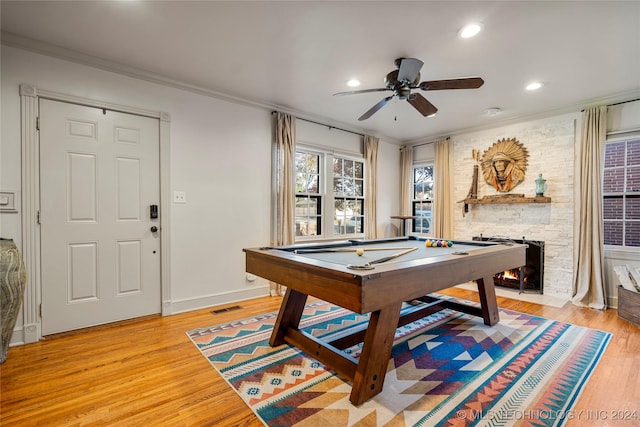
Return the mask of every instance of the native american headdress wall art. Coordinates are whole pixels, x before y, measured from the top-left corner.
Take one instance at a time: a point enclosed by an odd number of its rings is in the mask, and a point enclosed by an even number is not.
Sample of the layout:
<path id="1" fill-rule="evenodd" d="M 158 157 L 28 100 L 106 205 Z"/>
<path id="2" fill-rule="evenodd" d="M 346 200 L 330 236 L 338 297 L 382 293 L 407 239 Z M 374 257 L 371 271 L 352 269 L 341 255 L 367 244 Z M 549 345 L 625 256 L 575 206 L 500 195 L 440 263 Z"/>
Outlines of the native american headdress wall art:
<path id="1" fill-rule="evenodd" d="M 526 170 L 528 163 L 528 151 L 521 143 L 514 138 L 504 138 L 495 143 L 483 153 L 481 164 L 484 178 L 488 184 L 492 186 L 499 192 L 508 192 L 524 180 Z"/>

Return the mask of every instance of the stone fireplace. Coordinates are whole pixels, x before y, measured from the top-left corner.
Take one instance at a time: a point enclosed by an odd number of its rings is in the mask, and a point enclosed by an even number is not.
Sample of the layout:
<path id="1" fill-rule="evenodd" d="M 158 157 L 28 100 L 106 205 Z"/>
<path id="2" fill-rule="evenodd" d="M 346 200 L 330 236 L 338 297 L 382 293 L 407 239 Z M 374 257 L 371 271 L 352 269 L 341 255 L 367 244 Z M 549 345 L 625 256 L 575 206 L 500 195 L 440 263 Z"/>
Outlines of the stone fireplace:
<path id="1" fill-rule="evenodd" d="M 494 275 L 494 282 L 496 286 L 501 286 L 519 290 L 520 293 L 531 291 L 543 294 L 544 286 L 544 241 L 522 239 L 515 239 L 496 236 L 492 237 L 481 236 L 474 236 L 472 240 L 505 243 L 516 243 L 528 245 L 525 252 L 525 265 L 501 272 Z"/>
<path id="2" fill-rule="evenodd" d="M 540 292 L 565 300 L 571 299 L 573 274 L 574 196 L 574 167 L 575 115 L 564 115 L 459 135 L 451 138 L 454 145 L 453 162 L 455 169 L 455 178 L 453 184 L 453 237 L 460 240 L 471 240 L 475 236 L 515 238 L 520 239 L 525 235 L 527 240 L 544 243 L 543 258 L 539 276 Z M 472 181 L 474 162 L 473 150 L 484 150 L 502 138 L 517 138 L 529 151 L 529 163 L 524 181 L 514 188 L 512 193 L 522 193 L 527 198 L 534 198 L 536 190 L 535 180 L 541 173 L 548 182 L 544 196 L 550 197 L 550 203 L 511 203 L 497 201 L 493 203 L 468 205 L 468 212 L 464 212 L 464 203 L 458 203 L 466 198 Z M 491 186 L 479 179 L 476 197 L 497 196 L 510 193 L 499 193 Z M 517 291 L 520 287 L 519 276 L 517 283 L 509 282 Z"/>

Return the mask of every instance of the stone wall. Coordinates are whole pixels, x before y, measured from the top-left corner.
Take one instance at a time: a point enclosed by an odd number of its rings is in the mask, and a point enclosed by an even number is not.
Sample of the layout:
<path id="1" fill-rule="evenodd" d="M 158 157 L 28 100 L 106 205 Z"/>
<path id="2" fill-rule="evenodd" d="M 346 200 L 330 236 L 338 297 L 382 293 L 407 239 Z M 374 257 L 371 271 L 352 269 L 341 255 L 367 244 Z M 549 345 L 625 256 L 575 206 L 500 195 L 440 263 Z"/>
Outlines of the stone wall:
<path id="1" fill-rule="evenodd" d="M 516 124 L 452 137 L 454 148 L 454 201 L 462 201 L 470 190 L 473 173 L 472 149 L 478 149 L 482 153 L 502 138 L 516 138 L 528 150 L 529 156 L 525 180 L 509 192 L 532 198 L 535 194 L 535 180 L 540 172 L 547 181 L 545 195 L 551 198 L 551 204 L 493 204 L 469 205 L 469 212 L 463 215 L 463 203 L 456 203 L 454 210 L 454 238 L 459 239 L 468 239 L 481 234 L 486 237 L 496 236 L 545 241 L 544 293 L 569 300 L 572 292 L 574 202 L 574 147 L 576 136 L 576 115 L 566 115 L 553 118 Z M 501 194 L 483 180 L 481 166 L 478 181 L 478 197 Z"/>

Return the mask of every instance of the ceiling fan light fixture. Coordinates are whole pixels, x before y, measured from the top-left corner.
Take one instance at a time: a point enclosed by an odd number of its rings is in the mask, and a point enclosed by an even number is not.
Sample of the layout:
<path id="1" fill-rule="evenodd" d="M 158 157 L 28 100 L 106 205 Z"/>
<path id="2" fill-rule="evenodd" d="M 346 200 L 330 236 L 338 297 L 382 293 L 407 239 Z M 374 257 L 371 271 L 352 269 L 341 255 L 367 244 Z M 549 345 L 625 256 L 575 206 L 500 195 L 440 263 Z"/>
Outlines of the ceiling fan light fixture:
<path id="1" fill-rule="evenodd" d="M 435 112 L 431 114 L 426 116 L 428 118 L 429 118 L 433 117 L 437 115 L 437 112 Z"/>
<path id="2" fill-rule="evenodd" d="M 465 39 L 471 38 L 477 35 L 482 29 L 482 25 L 477 23 L 473 23 L 467 25 L 460 30 L 458 34 L 460 38 Z"/>
<path id="3" fill-rule="evenodd" d="M 356 87 L 360 86 L 361 82 L 357 79 L 351 79 L 346 82 L 347 86 L 352 87 Z"/>

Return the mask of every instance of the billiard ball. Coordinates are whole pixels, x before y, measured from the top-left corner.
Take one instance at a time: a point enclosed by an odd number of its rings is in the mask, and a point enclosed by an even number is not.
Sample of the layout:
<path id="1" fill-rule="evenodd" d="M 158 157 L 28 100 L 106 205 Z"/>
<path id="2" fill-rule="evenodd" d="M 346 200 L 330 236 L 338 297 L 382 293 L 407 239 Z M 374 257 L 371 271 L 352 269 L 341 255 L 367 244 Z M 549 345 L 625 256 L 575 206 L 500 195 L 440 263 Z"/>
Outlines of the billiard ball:
<path id="1" fill-rule="evenodd" d="M 359 247 L 356 251 L 356 253 L 358 256 L 362 256 L 364 253 L 364 249 L 360 248 Z"/>

